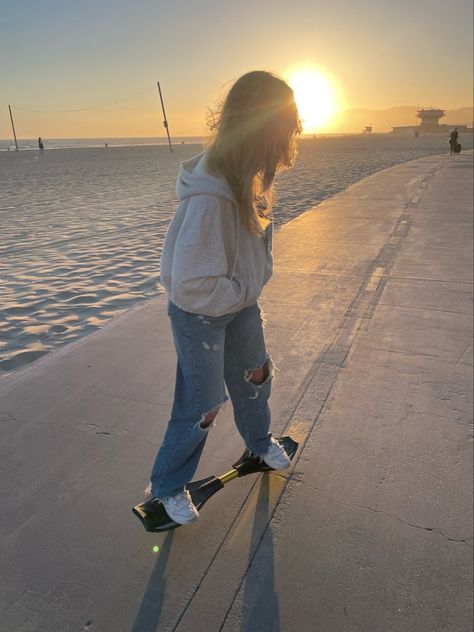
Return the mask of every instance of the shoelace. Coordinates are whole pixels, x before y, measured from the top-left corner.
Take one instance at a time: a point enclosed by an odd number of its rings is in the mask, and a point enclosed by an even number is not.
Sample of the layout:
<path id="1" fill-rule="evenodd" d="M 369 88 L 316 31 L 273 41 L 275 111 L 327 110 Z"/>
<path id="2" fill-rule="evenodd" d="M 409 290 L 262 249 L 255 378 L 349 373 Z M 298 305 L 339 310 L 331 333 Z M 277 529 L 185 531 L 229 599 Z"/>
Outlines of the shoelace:
<path id="1" fill-rule="evenodd" d="M 189 492 L 183 495 L 176 498 L 170 498 L 170 499 L 177 508 L 180 508 L 189 506 L 191 499 Z"/>
<path id="2" fill-rule="evenodd" d="M 263 462 L 263 457 L 259 456 L 255 454 L 251 451 L 249 449 L 250 457 L 256 459 L 261 463 Z M 275 440 L 275 441 L 271 443 L 270 447 L 270 451 L 274 446 L 282 447 L 280 443 L 280 442 Z"/>

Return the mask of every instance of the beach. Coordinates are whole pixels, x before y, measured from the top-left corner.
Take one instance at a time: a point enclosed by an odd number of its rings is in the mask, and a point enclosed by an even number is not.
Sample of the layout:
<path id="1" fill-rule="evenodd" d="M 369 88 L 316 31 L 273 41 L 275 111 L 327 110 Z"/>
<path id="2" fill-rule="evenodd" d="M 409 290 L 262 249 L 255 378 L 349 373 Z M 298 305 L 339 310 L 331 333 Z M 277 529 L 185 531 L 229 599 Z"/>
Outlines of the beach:
<path id="1" fill-rule="evenodd" d="M 175 181 L 180 162 L 202 151 L 202 144 L 175 144 L 172 154 L 166 145 L 122 146 L 96 147 L 50 148 L 46 139 L 45 159 L 40 160 L 36 151 L 0 151 L 0 274 L 2 293 L 0 308 L 0 376 L 14 372 L 53 350 L 95 331 L 120 313 L 163 292 L 159 282 L 159 258 L 166 230 L 177 204 Z M 396 137 L 390 135 L 354 136 L 306 138 L 300 141 L 297 162 L 293 169 L 278 176 L 274 221 L 277 228 L 365 177 L 399 163 L 446 152 L 446 161 L 452 160 L 444 136 Z M 464 149 L 472 148 L 472 135 L 461 139 Z"/>

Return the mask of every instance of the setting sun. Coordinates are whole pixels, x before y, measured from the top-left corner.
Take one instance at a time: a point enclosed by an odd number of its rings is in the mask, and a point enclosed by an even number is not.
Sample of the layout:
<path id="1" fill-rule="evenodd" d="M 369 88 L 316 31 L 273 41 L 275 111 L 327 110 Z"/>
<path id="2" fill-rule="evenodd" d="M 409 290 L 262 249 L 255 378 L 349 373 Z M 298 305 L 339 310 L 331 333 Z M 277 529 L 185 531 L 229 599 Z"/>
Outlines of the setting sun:
<path id="1" fill-rule="evenodd" d="M 335 87 L 332 81 L 324 74 L 320 71 L 315 69 L 303 69 L 289 74 L 289 82 L 295 93 L 295 98 L 299 112 L 303 127 L 304 133 L 310 133 L 324 129 L 331 121 L 336 112 L 339 108 Z"/>

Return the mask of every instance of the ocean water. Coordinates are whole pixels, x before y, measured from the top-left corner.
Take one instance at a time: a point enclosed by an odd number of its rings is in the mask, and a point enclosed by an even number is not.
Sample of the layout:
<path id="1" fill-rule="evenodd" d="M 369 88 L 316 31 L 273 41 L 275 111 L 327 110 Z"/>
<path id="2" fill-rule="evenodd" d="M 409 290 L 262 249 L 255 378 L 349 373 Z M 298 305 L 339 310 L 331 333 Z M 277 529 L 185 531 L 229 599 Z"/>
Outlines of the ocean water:
<path id="1" fill-rule="evenodd" d="M 110 147 L 118 147 L 139 146 L 162 145 L 169 146 L 169 142 L 166 136 L 164 137 L 141 137 L 135 138 L 131 137 L 121 138 L 91 138 L 69 139 L 43 139 L 45 148 L 49 150 L 54 149 L 91 148 L 105 147 L 106 143 Z M 38 150 L 38 138 L 32 139 L 18 139 L 18 144 L 19 150 Z M 0 151 L 16 151 L 15 142 L 11 139 L 0 139 Z M 172 144 L 181 144 L 183 143 L 194 144 L 200 140 L 195 137 L 173 137 Z"/>
<path id="2" fill-rule="evenodd" d="M 46 149 L 44 159 L 40 159 L 36 151 L 0 151 L 0 376 L 12 372 L 59 347 L 100 328 L 117 314 L 162 292 L 159 282 L 159 259 L 166 230 L 177 204 L 175 182 L 179 163 L 201 151 L 203 146 L 188 141 L 175 145 L 172 154 L 165 144 L 128 144 L 109 140 L 108 150 L 100 141 L 94 146 L 63 145 L 63 149 Z M 278 227 L 324 200 L 374 172 L 417 158 L 450 152 L 444 136 L 404 137 L 373 135 L 308 138 L 300 141 L 297 161 L 294 168 L 278 176 L 274 220 Z M 465 149 L 473 149 L 473 140 L 471 135 L 460 139 Z"/>

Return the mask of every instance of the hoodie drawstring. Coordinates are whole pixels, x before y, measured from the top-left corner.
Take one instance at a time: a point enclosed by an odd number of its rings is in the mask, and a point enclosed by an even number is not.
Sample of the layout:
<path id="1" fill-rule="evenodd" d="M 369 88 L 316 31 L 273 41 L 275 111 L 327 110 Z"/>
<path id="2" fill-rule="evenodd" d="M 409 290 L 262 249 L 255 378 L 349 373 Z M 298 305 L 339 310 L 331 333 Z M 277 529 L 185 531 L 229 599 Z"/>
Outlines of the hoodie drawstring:
<path id="1" fill-rule="evenodd" d="M 239 247 L 240 231 L 240 217 L 238 212 L 237 215 L 237 242 L 235 256 L 233 268 L 231 276 L 231 282 L 234 278 L 236 268 L 238 256 Z"/>

